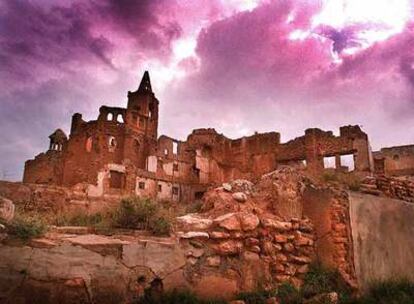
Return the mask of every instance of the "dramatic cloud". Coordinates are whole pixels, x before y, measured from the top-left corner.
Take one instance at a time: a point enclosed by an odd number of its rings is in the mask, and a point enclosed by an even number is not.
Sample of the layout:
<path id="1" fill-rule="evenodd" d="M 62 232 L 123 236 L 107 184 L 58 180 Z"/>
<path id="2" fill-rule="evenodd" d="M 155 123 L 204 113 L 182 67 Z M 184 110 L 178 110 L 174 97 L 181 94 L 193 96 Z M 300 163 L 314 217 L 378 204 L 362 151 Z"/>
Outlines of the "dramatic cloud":
<path id="1" fill-rule="evenodd" d="M 309 126 L 336 130 L 342 124 L 361 124 L 370 135 L 373 147 L 414 142 L 414 30 L 410 0 L 401 0 L 396 3 L 390 0 L 342 0 L 338 1 L 288 0 L 202 0 L 198 1 L 178 0 L 88 0 L 0 0 L 0 142 L 0 178 L 20 179 L 24 160 L 47 148 L 47 136 L 60 126 L 68 132 L 71 114 L 81 111 L 86 119 L 95 119 L 100 104 L 126 106 L 126 92 L 136 88 L 143 70 L 149 69 L 156 94 L 160 100 L 160 132 L 183 139 L 193 127 L 213 127 L 231 137 L 243 136 L 258 131 L 281 131 L 283 141 L 299 135 Z"/>

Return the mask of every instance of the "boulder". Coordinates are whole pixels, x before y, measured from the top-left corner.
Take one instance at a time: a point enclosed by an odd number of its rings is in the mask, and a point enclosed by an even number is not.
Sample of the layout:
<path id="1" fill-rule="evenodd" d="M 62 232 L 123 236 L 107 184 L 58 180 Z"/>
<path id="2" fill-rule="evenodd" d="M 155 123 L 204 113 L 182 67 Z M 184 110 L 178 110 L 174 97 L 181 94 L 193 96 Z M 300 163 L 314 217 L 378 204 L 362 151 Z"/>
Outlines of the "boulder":
<path id="1" fill-rule="evenodd" d="M 227 213 L 227 214 L 217 217 L 214 221 L 218 226 L 226 229 L 232 231 L 237 231 L 241 230 L 241 224 L 238 215 L 235 213 Z"/>
<path id="2" fill-rule="evenodd" d="M 233 240 L 227 240 L 229 241 L 224 241 L 213 247 L 219 255 L 224 255 L 222 256 L 237 254 L 241 252 L 243 246 L 241 242 Z"/>
<path id="3" fill-rule="evenodd" d="M 0 219 L 4 220 L 7 222 L 11 221 L 13 219 L 15 210 L 15 206 L 12 201 L 3 197 L 0 197 Z"/>
<path id="4" fill-rule="evenodd" d="M 263 219 L 262 220 L 262 225 L 266 228 L 271 228 L 280 231 L 284 232 L 285 231 L 290 231 L 292 228 L 292 224 L 291 222 L 287 222 L 279 221 L 275 219 L 267 218 Z"/>
<path id="5" fill-rule="evenodd" d="M 225 191 L 230 192 L 232 191 L 232 187 L 231 184 L 227 183 L 223 183 L 222 186 Z"/>
<path id="6" fill-rule="evenodd" d="M 206 230 L 210 228 L 213 222 L 211 219 L 202 218 L 196 214 L 189 214 L 176 218 L 178 226 L 180 229 L 188 231 L 201 230 Z"/>
<path id="7" fill-rule="evenodd" d="M 246 201 L 247 199 L 247 195 L 245 193 L 241 192 L 237 192 L 232 194 L 233 199 L 237 201 L 238 202 L 242 203 Z"/>
<path id="8" fill-rule="evenodd" d="M 220 256 L 211 256 L 206 259 L 206 261 L 208 266 L 212 267 L 216 267 L 220 266 L 221 260 Z"/>
<path id="9" fill-rule="evenodd" d="M 200 232 L 192 231 L 190 232 L 182 233 L 178 233 L 178 236 L 181 238 L 185 239 L 200 238 L 204 238 L 208 239 L 209 238 L 209 234 L 205 232 Z"/>
<path id="10" fill-rule="evenodd" d="M 215 239 L 225 239 L 230 237 L 230 234 L 226 232 L 218 231 L 213 231 L 211 232 L 210 233 L 210 238 Z"/>
<path id="11" fill-rule="evenodd" d="M 240 218 L 242 229 L 245 231 L 250 231 L 256 229 L 260 222 L 258 217 L 254 214 L 250 213 L 240 214 Z"/>

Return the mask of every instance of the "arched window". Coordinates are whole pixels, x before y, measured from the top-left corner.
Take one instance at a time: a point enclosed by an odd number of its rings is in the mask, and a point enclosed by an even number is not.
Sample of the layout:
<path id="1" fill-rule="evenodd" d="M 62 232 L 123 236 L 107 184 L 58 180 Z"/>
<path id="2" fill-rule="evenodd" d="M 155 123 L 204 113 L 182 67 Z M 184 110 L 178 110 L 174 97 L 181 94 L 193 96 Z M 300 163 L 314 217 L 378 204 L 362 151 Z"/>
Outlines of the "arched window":
<path id="1" fill-rule="evenodd" d="M 124 123 L 124 120 L 122 114 L 118 114 L 117 116 L 117 120 L 116 118 L 117 122 L 122 123 Z"/>
<path id="2" fill-rule="evenodd" d="M 115 137 L 113 136 L 109 136 L 108 141 L 108 147 L 110 152 L 113 152 L 115 149 L 117 145 L 117 142 Z"/>
<path id="3" fill-rule="evenodd" d="M 393 154 L 393 160 L 398 161 L 400 159 L 399 155 L 395 154 L 394 156 Z"/>
<path id="4" fill-rule="evenodd" d="M 107 121 L 112 121 L 114 117 L 115 116 L 111 113 L 108 113 L 107 116 Z"/>

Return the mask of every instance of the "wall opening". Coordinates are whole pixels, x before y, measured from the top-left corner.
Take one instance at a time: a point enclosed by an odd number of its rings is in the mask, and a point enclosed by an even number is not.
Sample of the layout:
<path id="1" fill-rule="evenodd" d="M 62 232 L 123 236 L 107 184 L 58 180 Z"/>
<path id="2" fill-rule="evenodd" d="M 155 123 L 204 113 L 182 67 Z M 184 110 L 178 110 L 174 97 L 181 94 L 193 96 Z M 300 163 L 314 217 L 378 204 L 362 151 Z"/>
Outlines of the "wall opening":
<path id="1" fill-rule="evenodd" d="M 111 169 L 110 174 L 110 188 L 121 189 L 124 187 L 124 182 L 125 176 L 123 173 L 116 171 L 112 171 Z"/>
<path id="2" fill-rule="evenodd" d="M 399 155 L 395 154 L 394 156 L 393 154 L 393 159 L 394 161 L 398 161 L 400 159 Z"/>
<path id="3" fill-rule="evenodd" d="M 164 149 L 164 155 L 167 156 L 168 156 L 169 152 L 168 149 Z"/>
<path id="4" fill-rule="evenodd" d="M 177 142 L 173 142 L 173 154 L 176 155 L 178 154 L 178 143 Z"/>
<path id="5" fill-rule="evenodd" d="M 145 189 L 145 182 L 139 182 L 138 185 L 139 189 L 142 189 L 140 190 Z"/>
<path id="6" fill-rule="evenodd" d="M 335 169 L 336 167 L 336 165 L 335 156 L 328 156 L 330 157 L 325 157 L 323 158 L 324 164 L 324 168 L 326 169 L 331 168 Z"/>
<path id="7" fill-rule="evenodd" d="M 111 136 L 109 136 L 108 141 L 108 143 L 109 151 L 112 152 L 114 151 L 117 145 L 117 142 L 115 137 Z"/>
<path id="8" fill-rule="evenodd" d="M 122 123 L 124 123 L 124 120 L 122 114 L 118 114 L 117 116 L 117 120 L 116 118 L 117 122 Z"/>
<path id="9" fill-rule="evenodd" d="M 341 168 L 347 168 L 347 171 L 350 172 L 355 170 L 354 154 L 349 154 L 347 155 L 341 155 L 340 158 Z"/>
<path id="10" fill-rule="evenodd" d="M 172 187 L 172 194 L 174 195 L 178 195 L 179 193 L 179 188 L 177 187 Z"/>
<path id="11" fill-rule="evenodd" d="M 205 192 L 200 191 L 199 192 L 195 192 L 195 200 L 202 200 L 204 193 Z"/>
<path id="12" fill-rule="evenodd" d="M 114 117 L 113 113 L 108 113 L 107 116 L 107 121 L 111 121 L 115 118 Z"/>
<path id="13" fill-rule="evenodd" d="M 87 152 L 91 152 L 93 143 L 93 141 L 92 137 L 88 137 L 86 141 L 86 150 Z"/>
<path id="14" fill-rule="evenodd" d="M 173 171 L 179 171 L 179 167 L 178 163 L 174 163 L 173 166 Z"/>
<path id="15" fill-rule="evenodd" d="M 162 192 L 162 185 L 160 184 L 158 184 L 158 192 Z"/>

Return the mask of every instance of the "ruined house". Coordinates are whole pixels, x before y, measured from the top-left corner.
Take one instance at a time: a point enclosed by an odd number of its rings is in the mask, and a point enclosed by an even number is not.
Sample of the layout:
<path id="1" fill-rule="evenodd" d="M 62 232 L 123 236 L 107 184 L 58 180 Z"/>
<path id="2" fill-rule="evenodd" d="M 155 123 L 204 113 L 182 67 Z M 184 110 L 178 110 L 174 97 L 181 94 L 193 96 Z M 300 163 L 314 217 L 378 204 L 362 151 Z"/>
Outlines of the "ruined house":
<path id="1" fill-rule="evenodd" d="M 239 178 L 253 179 L 276 169 L 281 165 L 292 165 L 318 171 L 330 166 L 340 170 L 353 170 L 371 173 L 374 167 L 368 137 L 358 126 L 341 126 L 339 136 L 319 129 L 307 129 L 304 135 L 282 144 L 278 132 L 261 133 L 236 139 L 230 139 L 212 129 L 196 129 L 188 136 L 186 141 L 177 140 L 164 135 L 158 137 L 159 103 L 152 90 L 149 73 L 145 72 L 137 91 L 128 92 L 127 108 L 101 106 L 97 120 L 83 121 L 82 114 L 76 113 L 72 116 L 72 122 L 69 137 L 60 128 L 51 135 L 49 150 L 26 162 L 23 181 L 27 183 L 51 184 L 65 186 L 84 186 L 89 196 L 100 196 L 106 194 L 133 194 L 178 201 L 187 201 L 201 197 L 208 186 Z"/>

